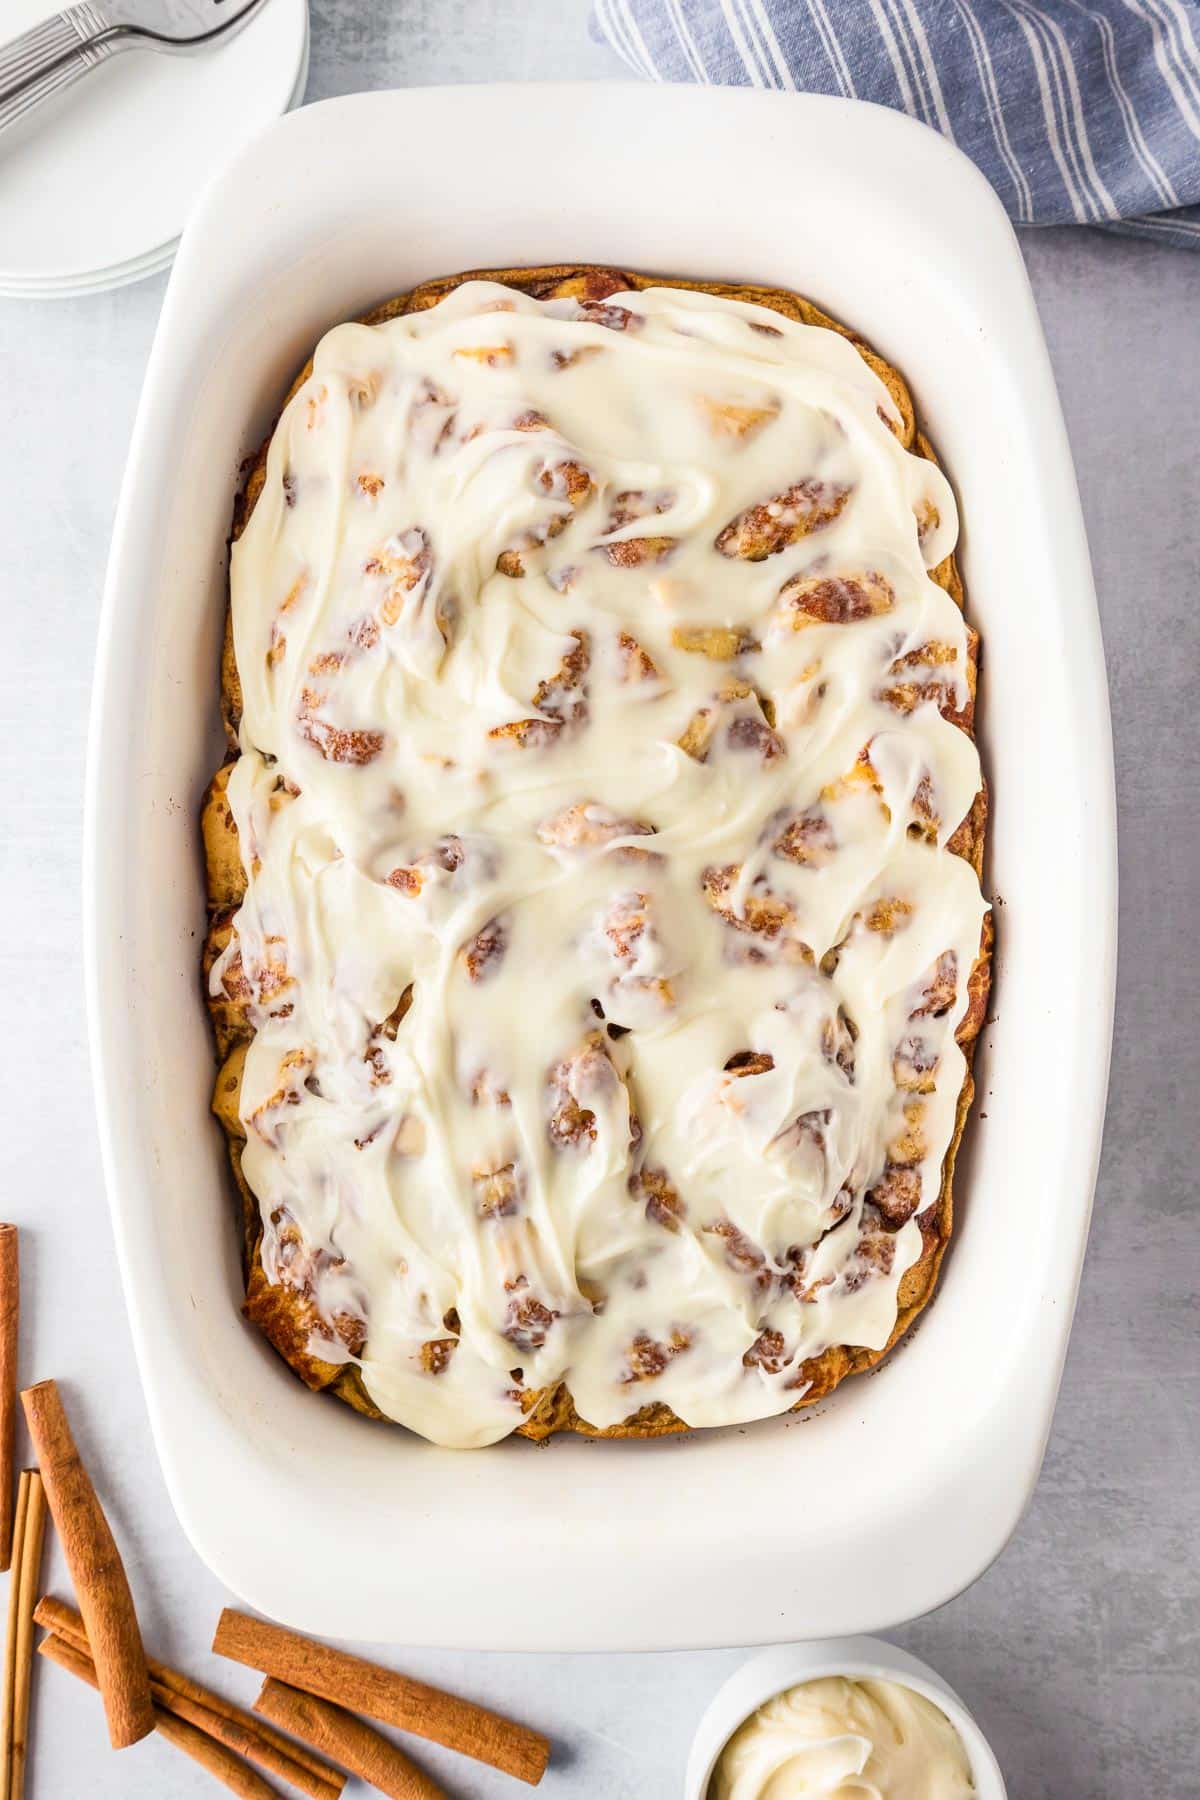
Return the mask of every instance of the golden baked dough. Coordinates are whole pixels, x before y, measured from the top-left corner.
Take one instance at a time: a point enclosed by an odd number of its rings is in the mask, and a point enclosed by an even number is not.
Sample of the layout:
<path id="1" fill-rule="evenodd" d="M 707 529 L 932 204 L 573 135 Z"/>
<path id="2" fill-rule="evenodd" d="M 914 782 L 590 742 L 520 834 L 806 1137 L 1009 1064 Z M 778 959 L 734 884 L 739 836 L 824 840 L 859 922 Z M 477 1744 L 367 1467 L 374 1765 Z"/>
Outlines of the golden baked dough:
<path id="1" fill-rule="evenodd" d="M 241 1072 L 253 1028 L 246 1009 L 251 990 L 236 956 L 226 965 L 216 994 L 210 992 L 209 972 L 232 938 L 234 915 L 247 886 L 238 834 L 225 792 L 236 751 L 242 697 L 228 616 L 221 659 L 221 701 L 231 752 L 208 788 L 201 816 L 210 921 L 204 955 L 204 985 L 220 1062 L 212 1107 L 227 1137 L 232 1172 L 239 1197 L 246 1281 L 245 1312 L 308 1386 L 331 1391 L 363 1414 L 384 1418 L 368 1395 L 354 1362 L 329 1363 L 310 1353 L 317 1311 L 303 1277 L 272 1285 L 265 1276 L 260 1253 L 262 1228 L 256 1203 L 241 1173 L 241 1148 L 246 1136 L 239 1112 Z M 847 337 L 887 388 L 900 419 L 886 421 L 905 447 L 937 463 L 932 447 L 919 429 L 910 394 L 901 376 L 862 339 L 800 296 L 772 288 L 676 280 L 590 266 L 473 272 L 429 282 L 370 311 L 362 322 L 373 325 L 432 306 L 464 281 L 488 278 L 540 299 L 569 298 L 601 304 L 617 291 L 676 286 L 754 303 L 806 324 L 825 327 Z M 908 1330 L 934 1290 L 953 1224 L 953 1167 L 974 1091 L 969 1065 L 987 1007 L 992 939 L 991 913 L 987 913 L 969 984 L 969 1004 L 955 1035 L 968 1063 L 936 1205 L 919 1215 L 922 1254 L 900 1279 L 896 1325 L 883 1351 L 834 1346 L 803 1365 L 797 1375 L 811 1384 L 795 1407 L 806 1407 L 827 1396 L 847 1376 L 873 1367 Z M 648 1437 L 688 1429 L 664 1403 L 647 1406 L 602 1432 L 579 1416 L 566 1383 L 524 1394 L 521 1435 L 539 1440 L 561 1430 L 613 1437 Z M 981 875 L 986 818 L 986 790 L 982 790 L 948 845 Z M 676 645 L 718 663 L 736 658 L 749 644 L 734 630 L 687 633 L 683 627 Z M 755 532 L 778 530 L 762 508 L 730 523 L 728 554 L 766 555 L 773 544 L 756 547 Z M 265 479 L 268 437 L 250 466 L 234 508 L 233 535 L 237 539 L 252 514 Z M 971 736 L 979 639 L 968 632 L 968 705 L 957 713 L 942 693 L 939 710 Z M 965 596 L 953 553 L 929 573 L 962 610 Z M 433 1371 L 454 1343 L 454 1317 L 448 1314 L 446 1339 L 432 1339 L 421 1355 Z M 362 1322 L 347 1319 L 333 1324 L 351 1356 L 363 1350 Z M 917 685 L 906 688 L 901 669 L 892 701 L 903 710 L 928 695 Z M 289 979 L 282 954 L 265 972 L 283 997 Z M 798 594 L 796 604 L 818 618 L 822 597 Z M 753 431 L 759 421 L 746 415 L 727 421 L 729 431 Z M 703 725 L 695 719 L 680 743 L 702 755 L 701 738 L 687 742 Z M 286 397 L 295 393 L 312 369 L 309 362 Z M 658 539 L 633 540 L 652 549 Z M 879 1200 L 886 1220 L 886 1193 Z"/>

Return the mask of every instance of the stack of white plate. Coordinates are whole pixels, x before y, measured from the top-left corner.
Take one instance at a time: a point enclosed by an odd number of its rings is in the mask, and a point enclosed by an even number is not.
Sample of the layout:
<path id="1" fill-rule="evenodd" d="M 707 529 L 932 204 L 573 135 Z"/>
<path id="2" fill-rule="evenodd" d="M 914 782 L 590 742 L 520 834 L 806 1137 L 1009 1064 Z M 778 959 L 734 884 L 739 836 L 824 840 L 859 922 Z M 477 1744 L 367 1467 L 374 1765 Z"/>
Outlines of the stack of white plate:
<path id="1" fill-rule="evenodd" d="M 194 200 L 208 179 L 263 126 L 301 101 L 308 78 L 308 0 L 267 0 L 262 12 L 226 45 L 187 58 L 143 50 L 122 53 L 0 134 L 0 295 L 29 298 L 67 297 L 115 288 L 167 268 Z M 0 36 L 8 40 L 56 11 L 54 0 L 4 0 Z"/>

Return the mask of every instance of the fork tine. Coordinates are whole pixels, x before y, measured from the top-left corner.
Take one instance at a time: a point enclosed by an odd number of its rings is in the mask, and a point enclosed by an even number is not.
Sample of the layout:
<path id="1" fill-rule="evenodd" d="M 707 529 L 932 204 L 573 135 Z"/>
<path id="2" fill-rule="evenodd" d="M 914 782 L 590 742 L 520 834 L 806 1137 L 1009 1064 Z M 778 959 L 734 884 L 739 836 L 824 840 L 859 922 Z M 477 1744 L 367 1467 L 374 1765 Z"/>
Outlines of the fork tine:
<path id="1" fill-rule="evenodd" d="M 231 40 L 262 10 L 269 0 L 102 0 L 102 5 L 83 0 L 19 37 L 0 53 L 0 131 L 51 93 L 74 82 L 111 54 L 140 45 L 185 55 Z M 190 20 L 198 28 L 191 32 L 168 32 L 160 27 Z"/>

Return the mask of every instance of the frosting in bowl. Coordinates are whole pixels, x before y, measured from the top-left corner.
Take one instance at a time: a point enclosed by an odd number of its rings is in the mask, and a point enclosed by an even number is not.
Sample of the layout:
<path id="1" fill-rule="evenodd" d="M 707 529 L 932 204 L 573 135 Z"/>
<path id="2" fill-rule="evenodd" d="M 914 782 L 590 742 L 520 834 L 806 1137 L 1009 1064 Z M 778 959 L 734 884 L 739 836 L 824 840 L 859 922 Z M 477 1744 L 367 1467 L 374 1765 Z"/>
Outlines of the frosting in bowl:
<path id="1" fill-rule="evenodd" d="M 943 1711 L 912 1688 L 896 1682 L 825 1677 L 797 1685 L 762 1705 L 726 1744 L 709 1785 L 708 1800 L 967 1800 L 976 1793 L 963 1740 Z"/>

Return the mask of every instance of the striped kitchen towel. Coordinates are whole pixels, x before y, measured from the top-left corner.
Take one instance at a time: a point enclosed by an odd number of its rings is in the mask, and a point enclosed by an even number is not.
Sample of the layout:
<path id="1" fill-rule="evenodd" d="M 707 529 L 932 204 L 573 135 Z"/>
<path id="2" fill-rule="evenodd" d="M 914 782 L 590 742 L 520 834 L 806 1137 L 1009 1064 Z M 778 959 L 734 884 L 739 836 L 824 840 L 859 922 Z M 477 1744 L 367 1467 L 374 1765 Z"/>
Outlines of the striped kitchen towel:
<path id="1" fill-rule="evenodd" d="M 983 169 L 1017 224 L 1083 223 L 1200 250 L 1200 0 L 711 0 L 593 0 L 598 30 L 638 73 L 659 81 L 693 81 L 841 94 L 897 107 L 943 132 Z"/>

